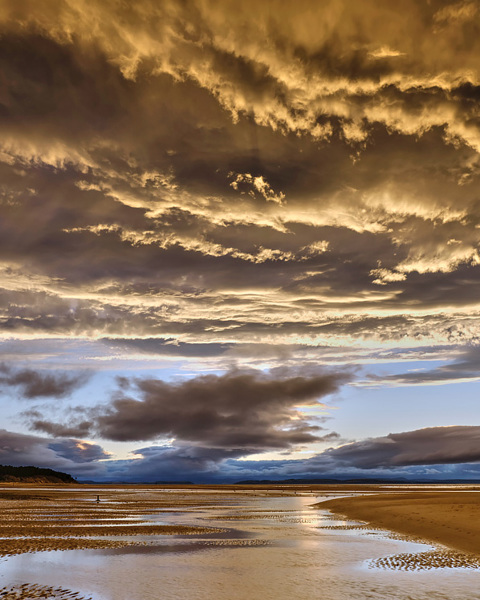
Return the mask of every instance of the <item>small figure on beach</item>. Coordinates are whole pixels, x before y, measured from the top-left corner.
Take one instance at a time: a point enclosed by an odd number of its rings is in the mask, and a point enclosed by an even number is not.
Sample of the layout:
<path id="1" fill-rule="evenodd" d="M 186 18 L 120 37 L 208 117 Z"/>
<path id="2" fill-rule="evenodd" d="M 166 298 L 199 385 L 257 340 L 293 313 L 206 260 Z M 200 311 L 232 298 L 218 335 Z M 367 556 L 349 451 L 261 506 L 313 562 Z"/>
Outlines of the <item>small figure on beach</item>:
<path id="1" fill-rule="evenodd" d="M 98 494 L 96 500 L 97 503 L 100 502 L 100 499 Z"/>

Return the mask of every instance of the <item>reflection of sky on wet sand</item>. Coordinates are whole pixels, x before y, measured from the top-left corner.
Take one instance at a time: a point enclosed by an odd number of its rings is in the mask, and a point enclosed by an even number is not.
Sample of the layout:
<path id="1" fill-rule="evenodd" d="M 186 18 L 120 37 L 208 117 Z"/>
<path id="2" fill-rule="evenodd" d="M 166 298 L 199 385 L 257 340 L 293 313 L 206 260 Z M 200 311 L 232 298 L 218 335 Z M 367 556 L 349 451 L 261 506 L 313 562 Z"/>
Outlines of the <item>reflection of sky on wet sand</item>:
<path id="1" fill-rule="evenodd" d="M 2 585 L 27 582 L 65 587 L 91 596 L 95 600 L 150 600 L 183 598 L 205 600 L 217 597 L 235 600 L 311 598 L 330 600 L 359 599 L 427 600 L 460 600 L 480 598 L 471 591 L 480 588 L 480 571 L 461 569 L 436 569 L 411 572 L 387 568 L 379 568 L 375 561 L 389 556 L 430 551 L 430 546 L 389 538 L 383 533 L 363 528 L 361 524 L 339 520 L 327 511 L 315 509 L 311 505 L 324 497 L 313 495 L 270 497 L 253 494 L 236 499 L 216 497 L 219 503 L 177 512 L 171 511 L 162 515 L 164 522 L 226 528 L 227 532 L 219 536 L 158 536 L 153 546 L 107 550 L 89 550 L 27 554 L 12 557 L 1 563 Z"/>

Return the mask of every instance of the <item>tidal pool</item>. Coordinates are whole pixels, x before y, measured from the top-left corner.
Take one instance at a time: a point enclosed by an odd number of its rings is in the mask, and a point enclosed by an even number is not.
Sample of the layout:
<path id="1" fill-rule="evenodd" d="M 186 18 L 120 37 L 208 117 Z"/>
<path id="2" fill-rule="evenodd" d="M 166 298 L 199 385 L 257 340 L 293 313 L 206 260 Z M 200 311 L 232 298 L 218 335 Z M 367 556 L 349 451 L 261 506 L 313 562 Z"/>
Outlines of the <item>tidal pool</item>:
<path id="1" fill-rule="evenodd" d="M 313 494 L 290 496 L 243 494 L 235 497 L 212 493 L 207 504 L 191 505 L 187 510 L 175 510 L 175 494 L 181 494 L 183 499 L 188 492 L 171 490 L 172 510 L 143 516 L 142 522 L 156 524 L 160 517 L 163 523 L 221 528 L 222 533 L 193 536 L 144 536 L 145 545 L 101 550 L 78 550 L 41 552 L 11 556 L 0 561 L 0 589 L 11 589 L 21 585 L 41 590 L 51 586 L 78 594 L 77 598 L 91 598 L 95 600 L 166 600 L 170 599 L 209 600 L 216 597 L 231 600 L 284 600 L 316 598 L 324 600 L 425 600 L 480 600 L 480 570 L 474 561 L 469 564 L 450 553 L 423 544 L 410 542 L 367 528 L 363 524 L 339 520 L 326 510 L 315 508 L 313 504 L 328 498 Z M 69 593 L 52 592 L 51 598 L 67 598 Z"/>

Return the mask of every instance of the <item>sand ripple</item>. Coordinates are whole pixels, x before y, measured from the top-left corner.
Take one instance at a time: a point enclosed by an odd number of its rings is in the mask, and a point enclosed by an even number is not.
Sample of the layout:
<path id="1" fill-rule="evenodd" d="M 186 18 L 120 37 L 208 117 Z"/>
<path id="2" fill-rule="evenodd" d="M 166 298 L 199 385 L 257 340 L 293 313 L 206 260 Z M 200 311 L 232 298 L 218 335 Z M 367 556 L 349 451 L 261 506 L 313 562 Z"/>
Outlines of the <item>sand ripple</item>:
<path id="1" fill-rule="evenodd" d="M 405 553 L 384 557 L 374 560 L 369 563 L 369 568 L 380 568 L 392 570 L 411 571 L 428 570 L 442 568 L 480 569 L 480 559 L 473 555 L 454 552 L 446 550 L 433 550 L 419 553 Z"/>
<path id="2" fill-rule="evenodd" d="M 226 532 L 224 528 L 196 527 L 177 524 L 173 525 L 157 522 L 162 516 L 166 507 L 166 494 L 159 493 L 155 502 L 150 494 L 130 494 L 107 489 L 101 492 L 102 502 L 94 502 L 95 495 L 86 490 L 71 491 L 67 489 L 63 492 L 45 489 L 40 496 L 36 491 L 4 492 L 0 494 L 0 507 L 2 511 L 2 521 L 0 525 L 0 556 L 5 558 L 14 554 L 58 550 L 99 549 L 115 548 L 152 544 L 159 536 L 172 535 L 214 536 Z M 192 501 L 188 498 L 180 499 L 179 507 L 191 507 Z"/>
<path id="3" fill-rule="evenodd" d="M 67 589 L 42 586 L 34 584 L 24 584 L 21 585 L 0 589 L 0 598 L 3 600 L 84 600 L 93 600 L 89 597 L 86 597 Z"/>

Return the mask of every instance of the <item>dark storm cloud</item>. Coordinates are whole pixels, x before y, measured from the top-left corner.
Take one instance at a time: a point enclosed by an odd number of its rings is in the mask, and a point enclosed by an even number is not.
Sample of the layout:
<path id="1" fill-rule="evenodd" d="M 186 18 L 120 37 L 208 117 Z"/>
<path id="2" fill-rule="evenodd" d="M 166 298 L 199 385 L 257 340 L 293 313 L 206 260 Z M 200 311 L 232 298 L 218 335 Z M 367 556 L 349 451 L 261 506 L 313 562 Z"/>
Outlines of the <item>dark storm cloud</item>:
<path id="1" fill-rule="evenodd" d="M 97 460 L 107 458 L 111 456 L 95 444 L 73 439 L 58 439 L 54 440 L 31 435 L 16 433 L 0 429 L 0 464 L 15 466 L 27 466 L 32 465 L 65 471 L 73 475 L 91 476 L 103 474 L 104 470 Z"/>
<path id="2" fill-rule="evenodd" d="M 138 457 L 133 461 L 111 461 L 107 478 L 137 481 L 175 480 L 188 479 L 195 481 L 237 481 L 241 479 L 269 479 L 338 477 L 342 478 L 383 477 L 398 477 L 427 479 L 478 478 L 479 471 L 475 463 L 480 462 L 479 442 L 480 438 L 480 426 L 452 426 L 448 427 L 435 427 L 399 433 L 352 443 L 329 449 L 310 458 L 301 460 L 282 459 L 272 460 L 237 460 L 243 453 L 242 449 L 222 449 L 196 446 L 152 447 L 137 450 L 132 453 Z"/>
<path id="3" fill-rule="evenodd" d="M 335 309 L 408 311 L 412 307 L 473 306 L 478 296 L 478 205 L 475 192 L 480 174 L 476 120 L 477 82 L 471 79 L 476 60 L 475 5 L 408 3 L 408 10 L 391 3 L 362 2 L 361 8 L 341 2 L 255 5 L 165 2 L 160 5 L 145 0 L 131 7 L 111 1 L 92 3 L 88 11 L 76 2 L 53 3 L 40 9 L 37 3 L 5 3 L 1 18 L 0 62 L 5 76 L 0 115 L 2 133 L 0 254 L 9 291 L 0 307 L 2 328 L 15 334 L 127 335 L 177 337 L 181 330 L 200 331 L 204 323 L 220 333 L 215 343 L 224 343 L 223 329 L 250 337 L 269 319 L 279 326 L 295 302 L 299 335 L 324 311 Z M 222 307 L 221 317 L 210 322 L 205 318 L 206 306 Z M 270 304 L 249 292 L 268 289 Z M 23 303 L 6 298 L 14 292 L 24 296 Z M 455 293 L 460 281 L 465 293 Z"/>
<path id="4" fill-rule="evenodd" d="M 84 438 L 89 436 L 92 428 L 92 421 L 80 421 L 77 423 L 67 425 L 63 425 L 58 423 L 54 423 L 44 419 L 39 411 L 24 411 L 22 414 L 29 422 L 31 430 L 38 432 L 45 433 L 53 437 L 77 437 Z"/>
<path id="5" fill-rule="evenodd" d="M 330 461 L 338 467 L 349 466 L 363 469 L 388 468 L 399 466 L 472 463 L 480 461 L 479 443 L 480 439 L 480 426 L 450 426 L 448 427 L 432 427 L 409 432 L 390 434 L 384 437 L 368 439 L 329 450 L 312 459 L 312 463 L 326 464 Z"/>
<path id="6" fill-rule="evenodd" d="M 96 429 L 102 438 L 120 441 L 147 440 L 162 437 L 174 437 L 180 440 L 217 448 L 243 448 L 245 453 L 272 448 L 285 448 L 314 441 L 318 438 L 319 426 L 311 424 L 306 416 L 300 414 L 299 405 L 316 406 L 321 398 L 336 391 L 341 383 L 345 382 L 349 376 L 341 374 L 295 375 L 276 373 L 265 374 L 258 371 L 238 372 L 234 371 L 221 376 L 205 375 L 175 384 L 153 379 L 123 380 L 110 405 L 96 417 Z"/>
<path id="7" fill-rule="evenodd" d="M 109 404 L 88 410 L 90 418 L 86 420 L 83 414 L 65 425 L 45 418 L 37 409 L 23 413 L 32 429 L 57 436 L 90 435 L 95 433 L 104 439 L 119 441 L 133 441 L 163 438 L 175 438 L 183 447 L 194 445 L 217 450 L 216 456 L 225 458 L 233 452 L 238 456 L 271 449 L 286 449 L 323 439 L 322 427 L 318 425 L 319 419 L 313 419 L 302 413 L 302 407 L 324 406 L 319 400 L 337 391 L 340 385 L 348 381 L 350 374 L 318 373 L 318 367 L 303 370 L 275 369 L 266 374 L 260 371 L 232 371 L 222 375 L 203 375 L 178 383 L 168 383 L 159 379 L 120 378 L 118 388 Z"/>
<path id="8" fill-rule="evenodd" d="M 222 477 L 222 464 L 225 460 L 238 458 L 244 454 L 244 449 L 238 448 L 225 449 L 191 446 L 178 447 L 150 447 L 136 450 L 131 453 L 136 456 L 134 461 L 113 462 L 108 471 L 112 472 L 111 476 L 129 481 L 165 481 L 186 480 L 197 481 L 214 479 L 218 476 Z"/>
<path id="9" fill-rule="evenodd" d="M 321 11 L 310 0 L 291 7 L 282 2 L 269 2 L 260 7 L 252 2 L 236 3 L 188 2 L 181 4 L 174 2 L 154 3 L 147 0 L 130 7 L 113 2 L 94 3 L 88 10 L 73 2 L 55 4 L 55 10 L 40 10 L 35 3 L 26 3 L 24 10 L 6 4 L 3 18 L 4 26 L 14 32 L 18 31 L 17 20 L 55 41 L 67 44 L 76 38 L 81 44 L 92 39 L 126 78 L 134 79 L 144 70 L 168 73 L 180 79 L 189 78 L 214 95 L 222 105 L 234 115 L 250 112 L 258 123 L 288 130 L 307 131 L 318 130 L 317 135 L 327 135 L 331 126 L 328 115 L 343 121 L 344 135 L 351 139 L 363 139 L 362 119 L 380 120 L 393 129 L 421 132 L 433 124 L 443 125 L 447 119 L 438 108 L 435 91 L 445 92 L 477 65 L 472 47 L 478 37 L 475 19 L 442 18 L 444 3 L 423 7 L 412 1 L 400 6 L 390 2 L 380 5 L 366 0 L 361 6 L 338 1 L 324 3 Z M 379 100 L 373 92 L 389 91 L 388 83 L 397 95 L 396 102 Z M 421 103 L 412 102 L 408 95 L 417 90 L 424 95 Z M 461 118 L 458 127 L 452 126 L 452 135 L 462 135 Z M 431 102 L 437 110 L 429 112 L 429 90 L 433 90 Z M 464 67 L 460 74 L 454 70 L 459 59 Z M 327 113 L 326 125 L 319 117 Z M 467 130 L 462 133 L 467 137 L 475 134 Z M 432 78 L 431 72 L 445 77 Z M 476 15 L 474 3 L 470 13 Z M 457 54 L 452 57 L 452 46 Z"/>
<path id="10" fill-rule="evenodd" d="M 90 375 L 85 372 L 78 374 L 41 372 L 30 369 L 16 369 L 4 363 L 3 362 L 0 366 L 0 388 L 6 389 L 14 387 L 22 398 L 31 399 L 44 397 L 63 398 L 71 394 L 73 391 L 82 386 L 88 381 Z"/>
<path id="11" fill-rule="evenodd" d="M 64 439 L 59 441 L 54 441 L 48 444 L 48 448 L 54 452 L 60 457 L 75 463 L 89 463 L 103 459 L 109 458 L 110 454 L 106 452 L 97 444 L 88 443 L 73 439 Z"/>
<path id="12" fill-rule="evenodd" d="M 434 427 L 399 433 L 393 433 L 383 437 L 371 438 L 328 449 L 306 460 L 260 461 L 256 464 L 252 461 L 242 461 L 243 464 L 230 462 L 231 475 L 238 469 L 244 469 L 257 477 L 268 476 L 277 478 L 290 477 L 340 475 L 365 477 L 379 475 L 415 477 L 438 477 L 473 476 L 466 474 L 468 464 L 480 462 L 480 453 L 478 449 L 480 430 L 479 426 L 451 426 L 447 427 Z"/>
<path id="13" fill-rule="evenodd" d="M 243 458 L 240 462 L 238 459 L 245 456 L 245 448 L 241 447 L 222 448 L 190 445 L 186 443 L 172 446 L 152 446 L 131 451 L 136 460 L 112 461 L 108 464 L 107 478 L 136 482 L 171 481 L 213 482 L 211 481 L 229 482 L 244 477 L 272 476 L 274 478 L 280 476 L 285 465 L 295 465 L 300 474 L 305 461 L 283 460 L 248 461 Z M 336 433 L 332 432 L 323 436 L 319 436 L 319 440 L 328 442 L 339 437 Z"/>
<path id="14" fill-rule="evenodd" d="M 141 0 L 137 2 L 56 0 L 47 2 L 3 0 L 0 17 L 0 333 L 7 338 L 62 337 L 101 340 L 106 353 L 207 361 L 222 366 L 263 359 L 313 362 L 337 348 L 339 361 L 352 361 L 352 342 L 377 341 L 383 350 L 365 350 L 364 359 L 407 356 L 427 358 L 450 351 L 450 362 L 436 369 L 403 374 L 386 380 L 390 385 L 476 379 L 476 350 L 464 352 L 458 345 L 477 340 L 480 273 L 480 129 L 478 122 L 480 32 L 478 3 L 440 0 L 427 3 L 330 0 L 283 1 Z M 30 412 L 32 428 L 56 437 L 81 437 L 95 433 L 116 441 L 176 437 L 178 447 L 143 453 L 145 470 L 162 461 L 173 469 L 190 463 L 204 470 L 268 448 L 284 450 L 321 438 L 323 433 L 295 408 L 335 391 L 346 378 L 333 374 L 231 372 L 223 376 L 196 377 L 182 383 L 167 383 L 150 378 L 131 378 L 105 407 L 63 423 Z M 5 366 L 0 372 L 0 384 L 27 397 L 65 397 L 84 382 L 76 375 Z"/>
<path id="15" fill-rule="evenodd" d="M 472 464 L 472 470 L 468 468 L 470 464 L 480 462 L 479 442 L 480 426 L 450 426 L 448 427 L 434 427 L 398 433 L 392 433 L 386 436 L 359 441 L 328 449 L 306 460 L 264 461 L 244 461 L 240 462 L 230 461 L 224 474 L 231 476 L 236 474 L 242 477 L 248 475 L 257 478 L 268 477 L 272 478 L 330 476 L 356 477 L 388 476 L 392 477 L 447 478 L 464 477 L 471 478 L 479 475 Z"/>
<path id="16" fill-rule="evenodd" d="M 445 342 L 466 342 L 479 334 L 475 313 L 457 312 L 454 316 L 448 312 L 432 315 L 411 315 L 405 313 L 388 316 L 371 316 L 350 311 L 376 306 L 377 302 L 375 295 L 369 300 L 352 297 L 347 310 L 345 304 L 337 302 L 330 290 L 323 299 L 313 295 L 270 307 L 266 312 L 263 300 L 254 297 L 238 299 L 208 292 L 204 294 L 175 294 L 175 302 L 158 300 L 149 286 L 132 285 L 129 290 L 127 286 L 113 286 L 98 293 L 104 297 L 109 293 L 122 298 L 117 304 L 96 299 L 66 300 L 59 295 L 45 292 L 0 290 L 0 329 L 7 335 L 36 335 L 119 336 L 103 340 L 106 346 L 125 350 L 129 347 L 164 355 L 191 356 L 221 356 L 233 353 L 240 343 L 263 344 L 288 345 L 289 338 L 295 340 L 294 336 L 351 338 L 372 339 L 390 343 L 409 337 L 414 340 L 434 338 Z M 451 284 L 447 287 L 446 276 L 442 276 L 441 298 L 458 296 L 458 285 L 451 274 Z M 297 282 L 294 287 L 306 295 L 308 288 L 306 282 Z M 430 296 L 435 293 L 434 286 L 417 285 Z M 155 293 L 164 298 L 161 288 L 156 287 Z M 324 314 L 323 310 L 336 309 L 336 313 Z M 474 300 L 474 286 L 472 282 L 470 297 Z M 359 277 L 354 272 L 351 284 Z M 430 275 L 426 277 L 439 280 L 438 276 Z M 138 296 L 142 295 L 142 304 L 138 304 Z M 212 311 L 212 306 L 222 309 Z M 392 306 L 384 297 L 383 302 Z"/>
<path id="17" fill-rule="evenodd" d="M 479 476 L 474 464 L 480 462 L 479 444 L 480 426 L 449 426 L 428 428 L 368 439 L 329 449 L 306 460 L 237 460 L 245 455 L 245 448 L 232 446 L 228 448 L 191 445 L 185 442 L 172 446 L 153 446 L 134 450 L 135 460 L 114 461 L 100 464 L 96 461 L 109 457 L 99 446 L 71 439 L 55 440 L 3 431 L 0 435 L 0 460 L 1 464 L 22 465 L 32 464 L 67 470 L 85 477 L 102 477 L 108 480 L 147 481 L 190 479 L 194 481 L 232 481 L 244 478 L 335 477 L 404 476 L 408 478 L 446 478 Z"/>

